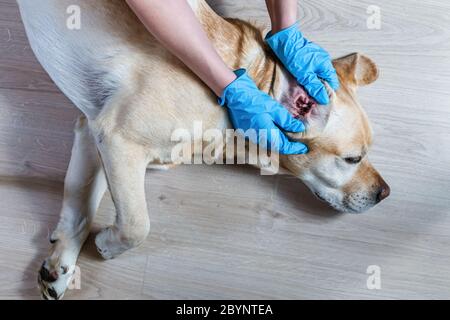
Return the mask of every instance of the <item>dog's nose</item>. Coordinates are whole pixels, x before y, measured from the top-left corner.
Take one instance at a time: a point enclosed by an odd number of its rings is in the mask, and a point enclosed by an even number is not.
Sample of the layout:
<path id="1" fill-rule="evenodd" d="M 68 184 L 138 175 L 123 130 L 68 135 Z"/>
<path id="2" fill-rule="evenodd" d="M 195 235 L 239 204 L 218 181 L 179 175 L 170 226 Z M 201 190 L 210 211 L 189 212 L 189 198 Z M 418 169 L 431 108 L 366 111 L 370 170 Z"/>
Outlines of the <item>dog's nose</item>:
<path id="1" fill-rule="evenodd" d="M 387 198 L 390 194 L 390 188 L 388 184 L 387 186 L 387 183 L 383 181 L 378 191 L 376 199 L 377 203 L 381 202 L 382 201 Z"/>

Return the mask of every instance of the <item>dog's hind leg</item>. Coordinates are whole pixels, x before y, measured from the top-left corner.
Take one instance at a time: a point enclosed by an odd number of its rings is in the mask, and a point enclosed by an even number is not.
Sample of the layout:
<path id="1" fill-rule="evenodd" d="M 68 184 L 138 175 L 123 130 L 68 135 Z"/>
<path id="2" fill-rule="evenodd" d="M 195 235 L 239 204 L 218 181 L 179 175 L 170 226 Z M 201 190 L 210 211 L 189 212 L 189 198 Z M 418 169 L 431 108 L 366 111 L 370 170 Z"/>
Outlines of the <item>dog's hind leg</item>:
<path id="1" fill-rule="evenodd" d="M 53 245 L 50 257 L 45 260 L 39 273 L 38 279 L 43 297 L 47 299 L 61 299 L 75 271 L 75 265 L 82 246 L 89 234 L 92 221 L 107 187 L 106 181 L 94 139 L 91 133 L 86 119 L 82 116 L 77 123 L 75 131 L 75 139 L 72 151 L 72 156 L 65 181 L 63 206 L 61 212 L 61 217 L 57 227 L 49 239 Z"/>
<path id="2" fill-rule="evenodd" d="M 105 229 L 96 236 L 96 245 L 99 252 L 105 259 L 110 259 L 115 257 L 127 250 L 135 247 L 141 244 L 146 238 L 150 230 L 150 223 L 145 196 L 145 174 L 148 163 L 146 151 L 144 147 L 125 138 L 121 134 L 105 135 L 99 134 L 100 138 L 97 139 L 97 146 L 100 154 L 112 199 L 116 209 L 116 219 L 114 225 Z"/>

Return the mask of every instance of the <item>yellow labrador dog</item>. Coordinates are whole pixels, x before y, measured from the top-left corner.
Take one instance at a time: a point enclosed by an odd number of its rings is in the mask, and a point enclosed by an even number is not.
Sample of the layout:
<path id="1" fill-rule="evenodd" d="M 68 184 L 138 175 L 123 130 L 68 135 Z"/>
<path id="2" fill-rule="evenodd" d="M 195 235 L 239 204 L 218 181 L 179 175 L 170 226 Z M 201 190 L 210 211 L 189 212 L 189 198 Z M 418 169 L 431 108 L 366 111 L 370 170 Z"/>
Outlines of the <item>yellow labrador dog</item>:
<path id="1" fill-rule="evenodd" d="M 31 45 L 38 59 L 57 85 L 83 113 L 76 126 L 73 152 L 65 183 L 65 192 L 60 222 L 51 237 L 52 251 L 39 273 L 39 281 L 43 297 L 49 299 L 61 299 L 72 276 L 80 250 L 90 231 L 90 227 L 104 193 L 109 187 L 117 212 L 115 224 L 99 233 L 95 241 L 99 252 L 106 259 L 113 258 L 143 242 L 151 229 L 144 192 L 144 177 L 148 166 L 156 167 L 173 166 L 171 134 L 178 128 L 191 128 L 194 122 L 201 121 L 205 130 L 213 128 L 224 130 L 231 127 L 226 109 L 219 107 L 213 94 L 181 63 L 154 40 L 122 0 L 17 0 Z M 303 181 L 317 196 L 338 210 L 348 212 L 363 212 L 389 196 L 389 188 L 367 159 L 372 137 L 369 121 L 356 96 L 357 86 L 368 85 L 377 79 L 378 73 L 375 63 L 362 54 L 352 54 L 334 61 L 342 86 L 337 92 L 329 91 L 331 102 L 329 106 L 320 106 L 306 112 L 298 111 L 303 90 L 280 66 L 264 45 L 262 30 L 246 22 L 221 18 L 202 0 L 189 0 L 190 4 L 222 57 L 233 68 L 246 68 L 261 89 L 271 94 L 293 112 L 297 111 L 307 126 L 307 132 L 289 137 L 306 142 L 312 151 L 306 155 L 279 156 L 280 166 Z M 81 12 L 79 29 L 68 26 L 69 12 Z"/>

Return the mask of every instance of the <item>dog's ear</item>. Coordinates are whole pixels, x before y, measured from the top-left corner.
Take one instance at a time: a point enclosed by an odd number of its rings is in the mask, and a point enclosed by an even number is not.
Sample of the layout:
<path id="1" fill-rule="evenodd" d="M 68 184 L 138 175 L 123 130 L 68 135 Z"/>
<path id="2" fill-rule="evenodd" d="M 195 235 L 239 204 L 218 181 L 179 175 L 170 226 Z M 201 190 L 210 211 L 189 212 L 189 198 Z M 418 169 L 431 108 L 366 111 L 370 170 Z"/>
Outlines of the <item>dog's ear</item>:
<path id="1" fill-rule="evenodd" d="M 371 59 L 364 55 L 359 53 L 353 53 L 351 54 L 334 60 L 333 63 L 339 77 L 340 82 L 348 85 L 354 88 L 361 86 L 368 85 L 372 83 L 378 79 L 379 73 L 378 69 L 375 63 Z"/>
<path id="2" fill-rule="evenodd" d="M 313 138 L 321 134 L 328 122 L 330 114 L 334 106 L 336 99 L 336 94 L 332 88 L 330 87 L 328 83 L 323 82 L 330 100 L 329 105 L 320 105 L 316 103 L 305 113 L 303 113 L 295 107 L 297 104 L 294 97 L 298 97 L 298 92 L 299 90 L 306 95 L 305 90 L 292 81 L 290 85 L 290 89 L 286 95 L 282 98 L 281 103 L 285 106 L 287 106 L 291 114 L 297 119 L 304 123 L 306 130 L 301 133 L 285 133 L 293 140 L 300 140 L 308 138 L 308 139 Z"/>
<path id="3" fill-rule="evenodd" d="M 310 139 L 314 138 L 318 136 L 322 133 L 326 126 L 332 109 L 333 109 L 333 105 L 331 104 L 328 106 L 320 106 L 322 105 L 317 106 L 313 114 L 305 118 L 298 118 L 305 124 L 306 130 L 301 133 L 296 133 L 286 132 L 286 135 L 292 140 L 297 141 L 301 141 L 304 139 Z"/>

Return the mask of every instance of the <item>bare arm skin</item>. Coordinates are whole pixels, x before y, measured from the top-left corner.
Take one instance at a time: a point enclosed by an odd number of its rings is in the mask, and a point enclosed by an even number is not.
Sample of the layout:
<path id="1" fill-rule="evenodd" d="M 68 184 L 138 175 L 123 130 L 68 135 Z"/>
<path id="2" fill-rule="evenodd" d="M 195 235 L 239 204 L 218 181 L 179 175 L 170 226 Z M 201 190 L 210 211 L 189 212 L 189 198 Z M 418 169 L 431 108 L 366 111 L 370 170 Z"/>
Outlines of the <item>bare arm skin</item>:
<path id="1" fill-rule="evenodd" d="M 298 0 L 266 0 L 267 9 L 268 9 L 271 20 L 272 28 L 272 33 L 275 33 L 291 26 L 297 22 L 298 17 L 297 4 Z"/>
<path id="2" fill-rule="evenodd" d="M 211 43 L 197 18 L 186 0 L 126 0 L 128 4 L 156 39 L 166 47 L 170 52 L 176 56 L 202 80 L 217 96 L 221 96 L 225 87 L 235 80 L 236 76 L 233 72 L 224 62 Z"/>

